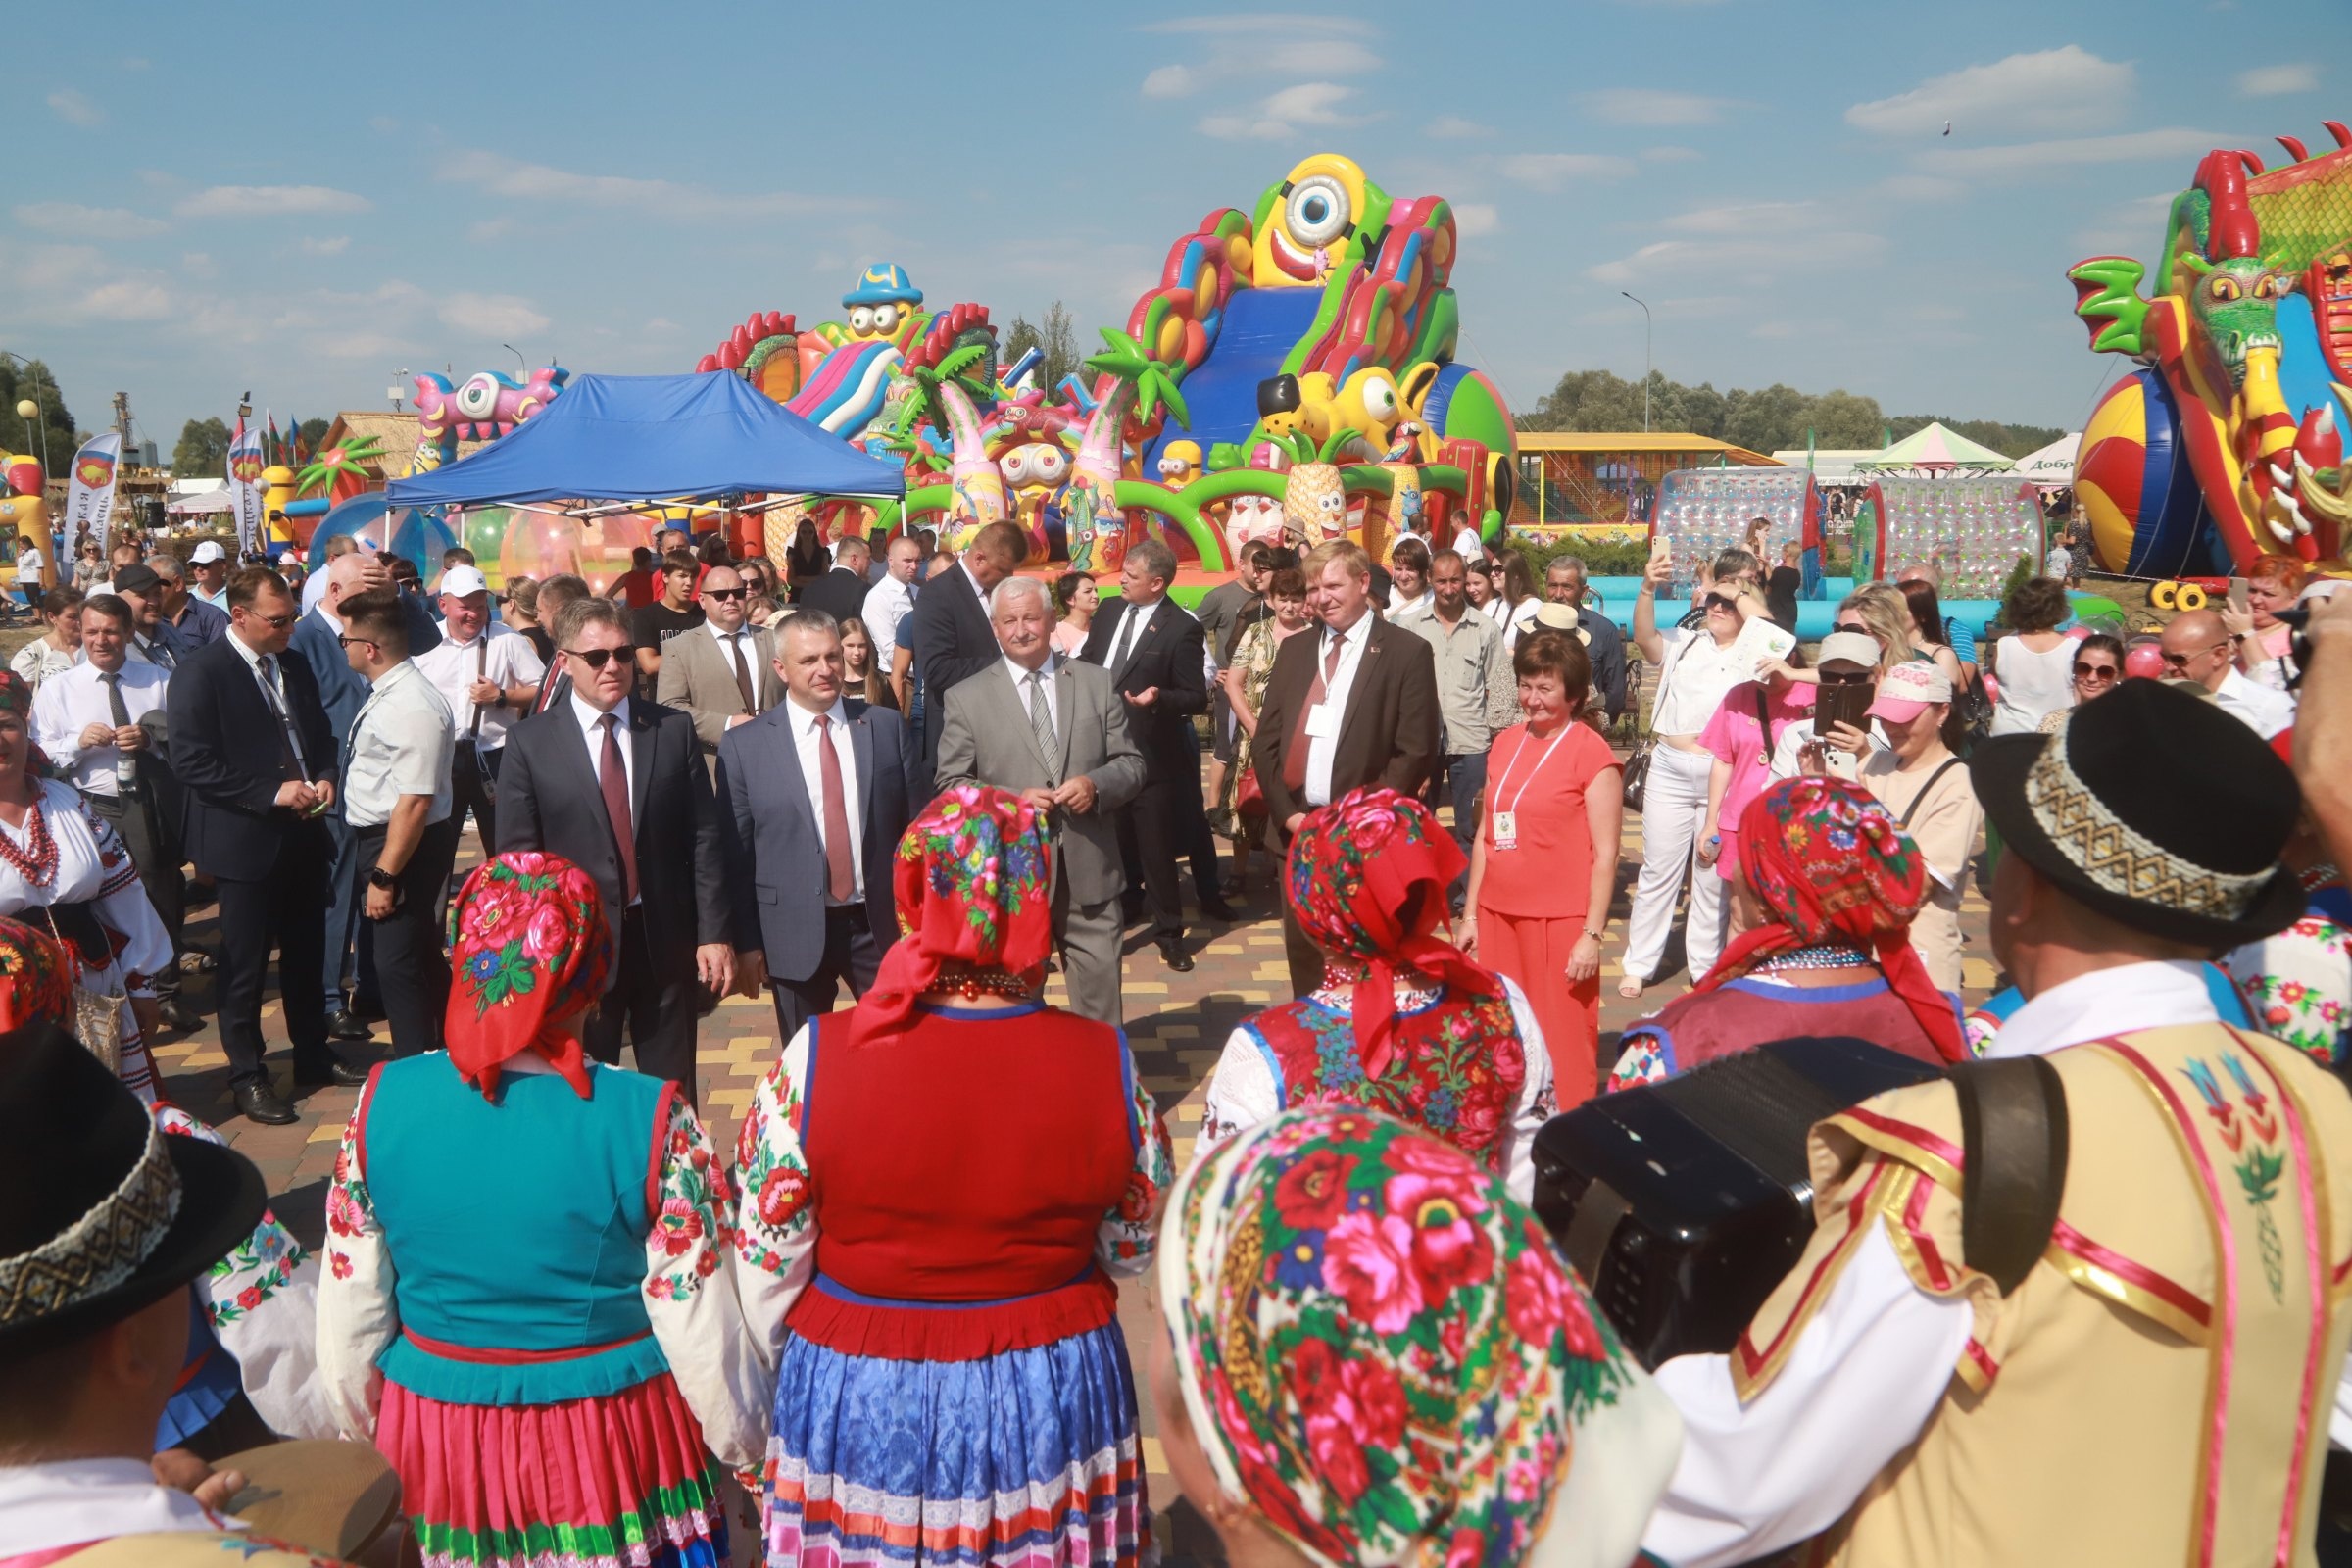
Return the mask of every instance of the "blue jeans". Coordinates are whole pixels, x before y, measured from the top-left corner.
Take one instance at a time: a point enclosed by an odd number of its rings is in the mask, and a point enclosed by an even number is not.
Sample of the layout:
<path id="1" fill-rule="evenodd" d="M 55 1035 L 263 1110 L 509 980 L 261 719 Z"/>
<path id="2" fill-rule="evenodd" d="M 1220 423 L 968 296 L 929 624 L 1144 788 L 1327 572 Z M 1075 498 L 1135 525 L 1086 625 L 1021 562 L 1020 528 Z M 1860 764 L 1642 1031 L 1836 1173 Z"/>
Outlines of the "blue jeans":
<path id="1" fill-rule="evenodd" d="M 1485 752 L 1441 756 L 1427 789 L 1427 802 L 1435 811 L 1441 782 L 1450 782 L 1454 823 L 1451 833 L 1467 863 L 1481 820 L 1488 758 Z M 1448 889 L 1449 905 L 1458 909 L 1467 894 L 1467 869 Z"/>

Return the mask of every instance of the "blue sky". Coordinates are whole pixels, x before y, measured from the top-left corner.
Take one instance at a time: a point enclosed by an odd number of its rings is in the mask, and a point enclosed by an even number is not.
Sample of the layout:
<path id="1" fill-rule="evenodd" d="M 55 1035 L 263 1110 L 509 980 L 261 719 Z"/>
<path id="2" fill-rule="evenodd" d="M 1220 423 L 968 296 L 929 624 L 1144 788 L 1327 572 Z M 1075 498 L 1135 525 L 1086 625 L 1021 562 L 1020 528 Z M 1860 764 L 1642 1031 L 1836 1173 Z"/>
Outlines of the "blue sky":
<path id="1" fill-rule="evenodd" d="M 1213 209 L 1243 207 L 1307 153 L 1346 152 L 1393 195 L 1444 194 L 1460 217 L 1463 358 L 1492 370 L 1515 406 L 1532 406 L 1564 368 L 1642 369 L 1642 294 L 1654 307 L 1656 366 L 1681 380 L 1861 391 L 1899 411 L 2077 425 L 2119 363 L 2088 354 L 2063 270 L 2088 254 L 2154 254 L 2165 203 L 2210 146 L 2275 147 L 2281 131 L 2326 147 L 2323 118 L 2352 119 L 2352 10 L 2341 0 L 1812 5 L 1767 0 L 1543 0 L 1316 13 L 1207 13 L 1116 6 L 405 5 L 362 13 L 149 4 L 44 7 L 11 22 L 12 54 L 42 63 L 14 102 L 0 213 L 0 346 L 47 360 L 86 427 L 119 388 L 166 452 L 187 416 L 227 416 L 244 388 L 283 416 L 380 405 L 394 368 L 474 370 L 555 360 L 579 371 L 683 371 L 755 309 L 828 320 L 862 263 L 902 262 L 935 305 L 977 299 L 1003 323 L 1063 298 L 1090 344 L 1153 282 L 1170 244 Z"/>

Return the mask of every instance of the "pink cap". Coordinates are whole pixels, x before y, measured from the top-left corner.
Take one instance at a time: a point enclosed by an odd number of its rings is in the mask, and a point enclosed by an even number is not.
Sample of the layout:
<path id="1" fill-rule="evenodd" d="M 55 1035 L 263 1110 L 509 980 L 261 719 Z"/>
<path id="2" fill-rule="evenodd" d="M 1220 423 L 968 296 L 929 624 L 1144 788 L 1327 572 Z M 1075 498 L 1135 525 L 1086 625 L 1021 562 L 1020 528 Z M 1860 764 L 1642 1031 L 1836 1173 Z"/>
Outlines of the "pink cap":
<path id="1" fill-rule="evenodd" d="M 1902 722 L 1914 720 L 1932 705 L 1949 703 L 1953 696 L 1953 688 L 1947 676 L 1931 662 L 1909 662 L 1897 665 L 1882 674 L 1878 683 L 1876 698 L 1868 711 L 1873 716 Z"/>

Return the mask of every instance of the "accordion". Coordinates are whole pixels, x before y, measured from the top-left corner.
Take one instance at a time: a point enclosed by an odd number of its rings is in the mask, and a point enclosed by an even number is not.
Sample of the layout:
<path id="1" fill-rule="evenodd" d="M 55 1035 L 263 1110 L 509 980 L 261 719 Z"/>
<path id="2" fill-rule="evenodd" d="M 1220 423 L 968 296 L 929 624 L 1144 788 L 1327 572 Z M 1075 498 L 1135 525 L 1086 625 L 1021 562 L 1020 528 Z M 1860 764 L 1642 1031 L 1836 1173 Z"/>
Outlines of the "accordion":
<path id="1" fill-rule="evenodd" d="M 1807 1138 L 1812 1125 L 1874 1096 L 1940 1076 L 1932 1065 L 1850 1037 L 1802 1037 L 1765 1043 L 1671 1080 L 1600 1096 L 1549 1121 L 1535 1140 L 1535 1208 L 1628 1347 L 1646 1368 L 1683 1353 L 1725 1353 L 1801 1253 L 1814 1227 Z"/>

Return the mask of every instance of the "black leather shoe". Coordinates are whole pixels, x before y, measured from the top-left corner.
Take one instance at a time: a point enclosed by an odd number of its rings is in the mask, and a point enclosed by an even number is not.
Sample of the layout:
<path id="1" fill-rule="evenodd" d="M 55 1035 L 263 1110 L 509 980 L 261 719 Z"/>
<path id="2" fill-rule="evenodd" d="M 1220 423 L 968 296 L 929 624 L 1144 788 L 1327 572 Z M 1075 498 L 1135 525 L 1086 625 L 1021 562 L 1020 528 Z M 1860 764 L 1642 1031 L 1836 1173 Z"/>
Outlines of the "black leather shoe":
<path id="1" fill-rule="evenodd" d="M 158 1011 L 161 1021 L 175 1031 L 186 1032 L 202 1028 L 204 1016 L 175 996 L 160 1000 Z"/>
<path id="2" fill-rule="evenodd" d="M 315 1088 L 329 1085 L 353 1087 L 365 1084 L 370 1069 L 351 1066 L 339 1058 L 331 1058 L 325 1068 L 297 1066 L 293 1077 L 296 1088 Z"/>
<path id="3" fill-rule="evenodd" d="M 325 1032 L 329 1039 L 350 1042 L 366 1041 L 372 1038 L 372 1031 L 356 1013 L 347 1009 L 339 1009 L 327 1014 L 324 1021 Z"/>
<path id="4" fill-rule="evenodd" d="M 1191 972 L 1195 966 L 1194 960 L 1185 950 L 1181 938 L 1173 937 L 1156 938 L 1157 946 L 1166 966 L 1175 972 Z"/>
<path id="5" fill-rule="evenodd" d="M 1222 899 L 1200 901 L 1200 907 L 1204 917 L 1217 922 L 1227 924 L 1239 923 L 1241 917 L 1235 909 Z"/>
<path id="6" fill-rule="evenodd" d="M 286 1125 L 294 1123 L 299 1119 L 297 1112 L 266 1079 L 236 1087 L 232 1095 L 238 1111 L 250 1120 L 263 1125 Z"/>

